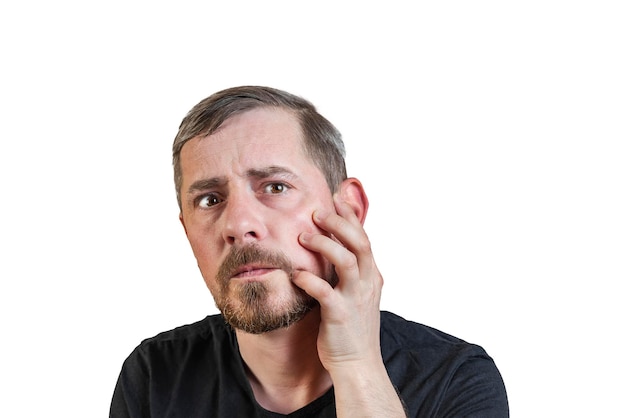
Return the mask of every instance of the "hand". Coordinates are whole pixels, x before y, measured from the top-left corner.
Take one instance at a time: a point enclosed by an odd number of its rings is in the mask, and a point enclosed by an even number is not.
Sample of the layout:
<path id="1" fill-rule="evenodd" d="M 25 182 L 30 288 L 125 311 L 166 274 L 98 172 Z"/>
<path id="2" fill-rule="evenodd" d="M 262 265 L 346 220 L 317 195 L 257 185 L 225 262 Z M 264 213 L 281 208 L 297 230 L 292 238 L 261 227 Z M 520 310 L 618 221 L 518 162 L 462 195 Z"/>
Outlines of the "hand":
<path id="1" fill-rule="evenodd" d="M 383 280 L 374 260 L 369 240 L 360 221 L 351 207 L 334 195 L 336 213 L 316 211 L 313 215 L 313 219 L 317 226 L 331 235 L 303 233 L 300 237 L 300 243 L 309 250 L 318 252 L 334 265 L 339 279 L 334 289 L 328 282 L 309 272 L 301 271 L 294 278 L 294 283 L 318 301 L 321 309 L 321 321 L 317 344 L 318 352 L 321 362 L 330 373 L 348 367 L 369 367 L 377 363 L 382 364 L 380 349 L 380 299 Z"/>

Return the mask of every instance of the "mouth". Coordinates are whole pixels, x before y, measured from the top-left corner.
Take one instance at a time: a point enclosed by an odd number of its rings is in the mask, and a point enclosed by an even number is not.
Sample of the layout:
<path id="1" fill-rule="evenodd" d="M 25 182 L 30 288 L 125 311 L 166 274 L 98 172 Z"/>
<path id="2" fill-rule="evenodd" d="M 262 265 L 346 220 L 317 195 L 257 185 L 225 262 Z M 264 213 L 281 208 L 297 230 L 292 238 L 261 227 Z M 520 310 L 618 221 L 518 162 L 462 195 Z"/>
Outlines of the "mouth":
<path id="1" fill-rule="evenodd" d="M 277 267 L 261 265 L 245 265 L 237 269 L 231 277 L 231 279 L 251 279 L 259 277 L 274 271 L 278 269 Z"/>
<path id="2" fill-rule="evenodd" d="M 216 274 L 216 279 L 225 287 L 230 280 L 239 280 L 245 282 L 261 281 L 274 276 L 274 272 L 278 270 L 285 272 L 286 275 L 290 277 L 293 269 L 291 262 L 281 251 L 273 251 L 262 248 L 255 244 L 242 247 L 234 247 L 229 250 L 221 264 Z"/>

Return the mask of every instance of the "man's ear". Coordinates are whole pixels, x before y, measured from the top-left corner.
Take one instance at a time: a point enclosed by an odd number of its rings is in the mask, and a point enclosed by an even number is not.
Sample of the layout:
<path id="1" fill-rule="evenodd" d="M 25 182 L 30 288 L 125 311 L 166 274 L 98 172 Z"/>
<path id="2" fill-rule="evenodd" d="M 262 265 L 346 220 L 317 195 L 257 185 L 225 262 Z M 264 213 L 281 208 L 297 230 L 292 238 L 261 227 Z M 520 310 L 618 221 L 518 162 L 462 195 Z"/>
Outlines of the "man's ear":
<path id="1" fill-rule="evenodd" d="M 364 224 L 369 205 L 369 202 L 363 186 L 359 180 L 355 178 L 348 178 L 341 183 L 338 193 L 341 200 L 342 200 L 352 207 L 361 224 Z"/>
<path id="2" fill-rule="evenodd" d="M 184 229 L 186 235 L 187 235 L 187 231 L 184 219 L 181 211 L 179 214 L 179 219 Z"/>

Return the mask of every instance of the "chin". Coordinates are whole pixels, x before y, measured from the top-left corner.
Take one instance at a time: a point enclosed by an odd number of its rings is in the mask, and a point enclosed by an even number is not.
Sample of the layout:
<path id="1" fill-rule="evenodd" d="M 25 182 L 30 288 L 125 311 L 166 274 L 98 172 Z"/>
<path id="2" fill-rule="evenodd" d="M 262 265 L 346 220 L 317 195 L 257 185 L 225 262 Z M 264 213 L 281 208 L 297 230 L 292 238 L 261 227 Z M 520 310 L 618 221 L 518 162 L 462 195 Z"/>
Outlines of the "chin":
<path id="1" fill-rule="evenodd" d="M 249 282 L 237 287 L 234 295 L 215 302 L 227 323 L 234 328 L 253 334 L 260 334 L 288 327 L 299 321 L 317 305 L 317 301 L 309 296 L 303 291 L 297 288 L 287 297 L 283 297 L 278 300 L 272 300 L 273 298 L 267 284 L 263 282 Z"/>

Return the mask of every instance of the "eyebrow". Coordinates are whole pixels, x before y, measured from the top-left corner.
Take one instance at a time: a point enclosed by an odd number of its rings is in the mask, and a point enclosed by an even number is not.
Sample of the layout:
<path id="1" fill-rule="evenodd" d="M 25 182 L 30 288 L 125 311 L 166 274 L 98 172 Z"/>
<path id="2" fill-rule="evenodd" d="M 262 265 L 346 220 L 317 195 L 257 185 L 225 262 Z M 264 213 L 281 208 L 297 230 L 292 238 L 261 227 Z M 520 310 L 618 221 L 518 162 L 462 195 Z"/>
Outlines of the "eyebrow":
<path id="1" fill-rule="evenodd" d="M 284 167 L 280 166 L 270 166 L 265 168 L 257 169 L 251 169 L 246 172 L 247 177 L 252 177 L 261 179 L 269 177 L 277 174 L 286 175 L 291 177 L 295 177 L 295 174 L 290 170 Z"/>
<path id="2" fill-rule="evenodd" d="M 227 184 L 227 180 L 222 177 L 213 177 L 215 178 L 204 179 L 198 180 L 191 184 L 187 191 L 188 194 L 192 194 L 195 192 L 206 190 L 212 188 L 218 187 Z"/>
<path id="3" fill-rule="evenodd" d="M 284 175 L 288 177 L 297 177 L 291 170 L 281 166 L 269 166 L 262 168 L 254 168 L 246 171 L 246 177 L 261 179 L 267 178 L 277 174 Z M 187 191 L 187 194 L 192 194 L 196 192 L 226 185 L 229 181 L 224 177 L 215 177 L 211 178 L 198 180 L 191 184 Z"/>

